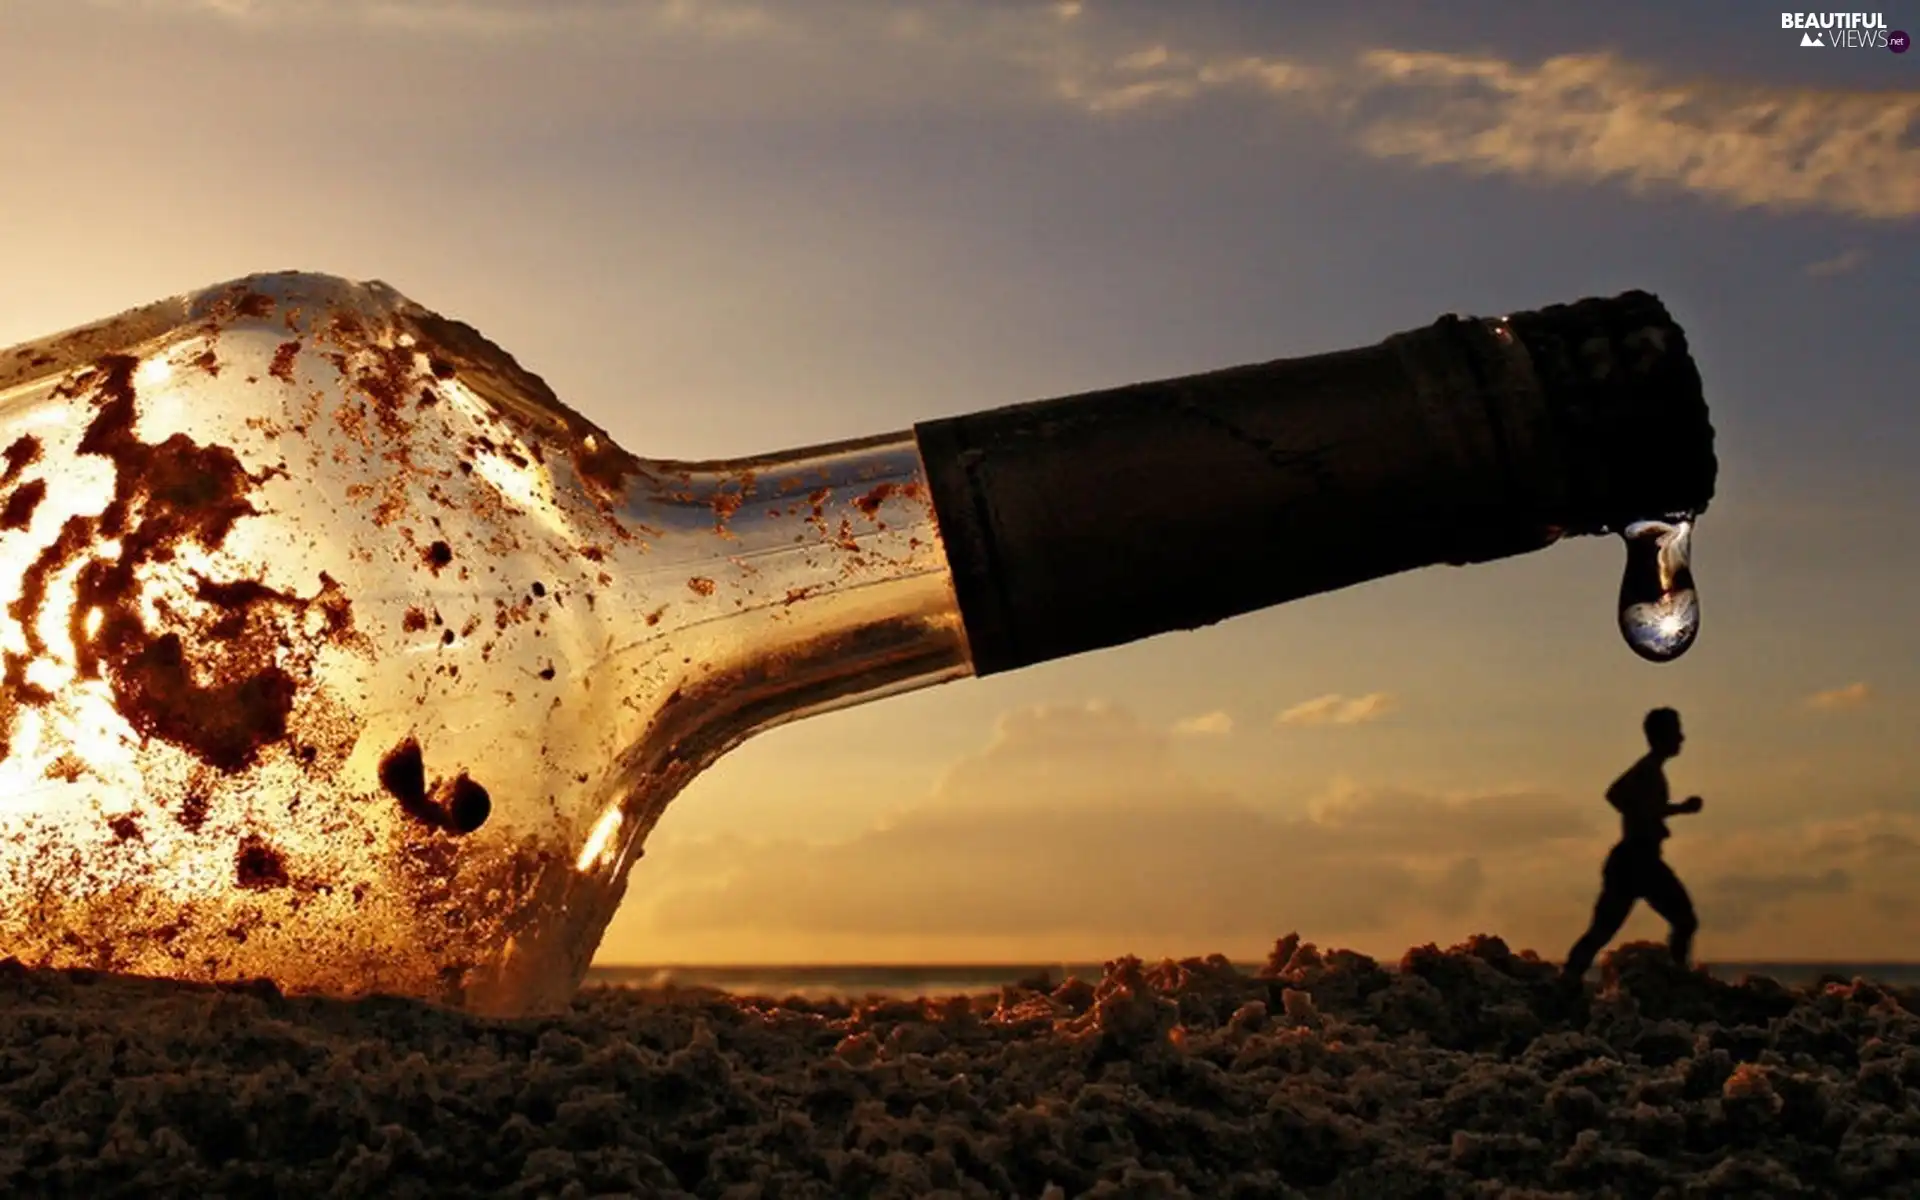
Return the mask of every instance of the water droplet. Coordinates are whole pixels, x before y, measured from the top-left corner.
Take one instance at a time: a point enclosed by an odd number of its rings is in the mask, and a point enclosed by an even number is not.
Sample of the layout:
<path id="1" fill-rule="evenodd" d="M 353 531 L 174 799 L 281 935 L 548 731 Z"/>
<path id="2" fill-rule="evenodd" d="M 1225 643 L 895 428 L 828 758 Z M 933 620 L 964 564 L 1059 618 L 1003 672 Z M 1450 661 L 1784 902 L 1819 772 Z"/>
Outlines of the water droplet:
<path id="1" fill-rule="evenodd" d="M 1699 603 L 1690 563 L 1691 518 L 1683 516 L 1659 520 L 1644 520 L 1631 523 L 1621 532 L 1628 551 L 1619 594 L 1619 627 L 1629 647 L 1642 658 L 1654 662 L 1669 662 L 1687 652 L 1699 631 Z"/>

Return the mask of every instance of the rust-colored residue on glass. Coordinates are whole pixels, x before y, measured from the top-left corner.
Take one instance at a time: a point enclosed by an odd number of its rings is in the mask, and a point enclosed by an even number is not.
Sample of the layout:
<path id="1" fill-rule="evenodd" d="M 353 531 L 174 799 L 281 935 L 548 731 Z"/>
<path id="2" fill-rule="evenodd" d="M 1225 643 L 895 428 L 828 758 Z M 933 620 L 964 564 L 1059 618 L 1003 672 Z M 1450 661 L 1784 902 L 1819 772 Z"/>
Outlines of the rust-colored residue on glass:
<path id="1" fill-rule="evenodd" d="M 503 982 L 503 964 L 547 935 L 532 898 L 576 887 L 571 845 L 609 800 L 572 781 L 605 750 L 541 736 L 533 762 L 502 763 L 471 736 L 476 712 L 516 697 L 544 713 L 564 704 L 551 665 L 557 653 L 595 640 L 562 596 L 580 592 L 586 531 L 603 540 L 613 522 L 604 493 L 630 470 L 605 437 L 471 331 L 424 346 L 451 326 L 378 288 L 293 276 L 175 302 L 170 336 L 152 339 L 158 306 L 0 358 L 0 951 L 28 962 L 219 979 L 260 975 L 337 994 L 389 990 L 506 1010 L 540 1004 L 524 982 Z M 525 600 L 549 608 L 498 628 L 490 620 L 502 567 L 556 581 Z M 509 770 L 516 786 L 506 810 L 483 780 Z M 592 478 L 557 478 L 538 463 L 590 463 Z M 368 748 L 383 729 L 394 752 L 381 759 Z"/>
<path id="2" fill-rule="evenodd" d="M 290 990 L 403 993 L 498 1013 L 551 1009 L 570 997 L 622 892 L 627 868 L 665 801 L 715 755 L 798 700 L 814 706 L 917 670 L 952 670 L 964 651 L 920 486 L 841 478 L 833 464 L 768 485 L 750 468 L 713 472 L 635 459 L 470 327 L 432 315 L 381 285 L 286 274 L 196 294 L 0 354 L 0 953 L 33 964 L 215 980 L 267 977 Z M 835 579 L 885 563 L 928 611 L 848 649 L 842 624 L 866 611 L 834 598 Z M 932 667 L 909 634 L 937 629 Z"/>

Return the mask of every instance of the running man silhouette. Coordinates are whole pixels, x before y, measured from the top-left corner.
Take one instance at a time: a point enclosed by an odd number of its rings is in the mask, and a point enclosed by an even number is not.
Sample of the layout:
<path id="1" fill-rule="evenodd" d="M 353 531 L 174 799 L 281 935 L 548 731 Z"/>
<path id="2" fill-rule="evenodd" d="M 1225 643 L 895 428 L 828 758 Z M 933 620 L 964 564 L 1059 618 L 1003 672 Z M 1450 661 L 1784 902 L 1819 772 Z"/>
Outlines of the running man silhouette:
<path id="1" fill-rule="evenodd" d="M 1600 950 L 1621 930 L 1637 900 L 1644 900 L 1670 924 L 1669 946 L 1676 964 L 1685 970 L 1698 922 L 1687 890 L 1662 857 L 1662 844 L 1669 836 L 1666 817 L 1700 812 L 1704 803 L 1698 795 L 1672 805 L 1663 765 L 1680 753 L 1684 740 L 1679 715 L 1674 709 L 1663 707 L 1648 712 L 1642 724 L 1650 750 L 1608 788 L 1607 800 L 1622 816 L 1622 837 L 1604 862 L 1602 892 L 1594 907 L 1590 927 L 1569 952 L 1562 976 L 1570 982 L 1581 979 Z"/>

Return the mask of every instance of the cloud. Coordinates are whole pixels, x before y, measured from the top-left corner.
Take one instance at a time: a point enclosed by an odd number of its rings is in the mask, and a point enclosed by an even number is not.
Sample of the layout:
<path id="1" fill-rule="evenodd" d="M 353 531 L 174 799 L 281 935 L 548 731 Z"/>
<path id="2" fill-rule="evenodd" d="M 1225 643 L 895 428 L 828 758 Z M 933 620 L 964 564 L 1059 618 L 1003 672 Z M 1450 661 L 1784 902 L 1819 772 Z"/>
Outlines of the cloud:
<path id="1" fill-rule="evenodd" d="M 768 35 L 783 28 L 772 7 L 724 0 L 90 0 L 94 7 L 112 10 L 213 17 L 256 27 L 292 25 L 358 25 L 399 32 L 484 37 L 507 37 L 563 30 L 603 30 L 620 27 L 630 32 L 685 33 L 722 38 Z"/>
<path id="2" fill-rule="evenodd" d="M 1398 708 L 1397 698 L 1388 693 L 1375 692 L 1350 698 L 1338 693 L 1330 693 L 1297 704 L 1279 713 L 1275 719 L 1276 725 L 1289 726 L 1355 725 L 1375 721 Z"/>
<path id="3" fill-rule="evenodd" d="M 678 843 L 649 857 L 649 866 L 674 858 L 683 884 L 654 896 L 654 923 L 683 934 L 748 929 L 815 935 L 1082 939 L 1116 949 L 1133 938 L 1260 940 L 1293 926 L 1331 933 L 1362 933 L 1426 914 L 1462 915 L 1479 903 L 1491 872 L 1486 861 L 1593 832 L 1588 819 L 1549 795 L 1440 796 L 1341 785 L 1325 803 L 1293 816 L 1266 810 L 1181 774 L 1170 736 L 1109 705 L 1040 708 L 1007 714 L 988 747 L 955 765 L 932 794 L 850 839 L 824 844 L 781 842 Z"/>
<path id="4" fill-rule="evenodd" d="M 1880 220 L 1920 215 L 1920 149 L 1912 135 L 1920 123 L 1920 92 L 1853 92 L 1744 85 L 1708 80 L 1666 79 L 1610 55 L 1565 55 L 1531 67 L 1497 59 L 1376 49 L 1360 59 L 1378 89 L 1413 103 L 1361 125 L 1358 140 L 1372 154 L 1558 182 L 1586 183 L 1619 182 L 1635 189 L 1659 188 L 1691 192 L 1741 209 L 1826 209 Z"/>
<path id="5" fill-rule="evenodd" d="M 1151 797 L 1192 788 L 1179 772 L 1167 735 L 1138 721 L 1128 710 L 1097 701 L 1078 705 L 1043 705 L 1006 713 L 999 719 L 988 745 L 978 754 L 962 759 L 944 773 L 936 789 L 936 798 L 964 797 L 966 811 L 1028 810 L 1035 804 L 1074 812 L 1088 807 L 1103 808 L 1140 796 Z"/>
<path id="6" fill-rule="evenodd" d="M 1858 709 L 1869 703 L 1872 697 L 1872 690 L 1869 684 L 1863 681 L 1836 688 L 1816 692 L 1806 697 L 1804 702 L 1807 708 L 1823 711 L 1841 711 Z"/>
<path id="7" fill-rule="evenodd" d="M 1597 829 L 1589 814 L 1551 795 L 1533 791 L 1483 793 L 1460 796 L 1436 795 L 1391 788 L 1359 788 L 1343 782 L 1313 805 L 1312 816 L 1318 826 L 1382 852 L 1417 854 L 1432 847 L 1448 846 L 1480 853 L 1518 849 L 1550 841 L 1591 836 Z"/>
<path id="8" fill-rule="evenodd" d="M 1710 79 L 1666 77 L 1610 54 L 1567 54 L 1532 65 L 1495 57 L 1384 48 L 1365 49 L 1344 63 L 1310 64 L 1272 57 L 1183 55 L 1156 46 L 1156 53 L 1120 55 L 1104 72 L 1063 80 L 1061 94 L 1092 112 L 1118 112 L 1196 100 L 1210 93 L 1247 92 L 1318 114 L 1369 155 L 1552 183 L 1623 186 L 1633 191 L 1687 193 L 1735 208 L 1830 211 L 1868 219 L 1899 220 L 1920 214 L 1920 91 L 1859 91 L 1765 86 Z"/>
<path id="9" fill-rule="evenodd" d="M 1897 827 L 1890 828 L 1870 823 L 1853 823 L 1825 827 L 1808 835 L 1806 852 L 1823 859 L 1872 863 L 1886 862 L 1899 863 L 1911 860 L 1920 866 L 1920 837 Z"/>
<path id="10" fill-rule="evenodd" d="M 972 104 L 1019 95 L 1114 118 L 1214 99 L 1283 105 L 1317 119 L 1361 153 L 1381 158 L 1557 184 L 1620 186 L 1635 192 L 1688 194 L 1738 209 L 1820 210 L 1880 221 L 1920 216 L 1920 91 L 1817 89 L 1665 74 L 1607 53 L 1569 53 L 1535 62 L 1380 45 L 1296 60 L 1250 49 L 1228 29 L 1191 21 L 1179 28 L 1184 42 L 1145 30 L 1140 17 L 1078 4 L 1020 5 L 933 3 L 897 7 L 837 1 L 782 6 L 710 0 L 93 0 L 98 5 L 215 17 L 245 24 L 355 22 L 388 30 L 499 36 L 573 29 L 603 44 L 635 45 L 627 39 L 666 35 L 772 46 L 817 89 L 862 73 L 888 81 L 869 99 L 901 107 L 951 85 Z M 769 67 L 754 74 L 764 104 L 779 105 Z"/>
<path id="11" fill-rule="evenodd" d="M 1858 248 L 1850 248 L 1832 257 L 1809 264 L 1804 270 L 1807 275 L 1815 278 L 1836 276 L 1852 272 L 1865 263 L 1866 254 Z"/>
<path id="12" fill-rule="evenodd" d="M 1610 54 L 1566 54 L 1531 65 L 1495 57 L 1373 47 L 1327 67 L 1258 56 L 1204 58 L 1166 53 L 1148 59 L 1124 55 L 1091 80 L 1072 80 L 1062 93 L 1094 112 L 1126 110 L 1235 90 L 1296 104 L 1325 118 L 1370 155 L 1554 183 L 1623 185 L 1632 190 L 1686 192 L 1737 208 L 1833 211 L 1876 220 L 1920 216 L 1920 91 L 1858 92 L 1745 84 L 1702 78 L 1669 78 Z"/>
<path id="13" fill-rule="evenodd" d="M 1221 710 L 1214 711 L 1189 717 L 1176 721 L 1172 728 L 1174 734 L 1186 736 L 1222 736 L 1230 734 L 1235 726 L 1231 714 Z"/>
<path id="14" fill-rule="evenodd" d="M 1883 916 L 1898 919 L 1904 919 L 1920 905 L 1914 897 L 1875 890 L 1867 895 L 1867 900 L 1875 912 Z"/>
<path id="15" fill-rule="evenodd" d="M 1817 872 L 1731 873 L 1715 877 L 1708 884 L 1707 897 L 1716 925 L 1728 931 L 1744 930 L 1776 907 L 1802 896 L 1842 894 L 1852 890 L 1853 878 L 1845 868 L 1831 867 Z"/>

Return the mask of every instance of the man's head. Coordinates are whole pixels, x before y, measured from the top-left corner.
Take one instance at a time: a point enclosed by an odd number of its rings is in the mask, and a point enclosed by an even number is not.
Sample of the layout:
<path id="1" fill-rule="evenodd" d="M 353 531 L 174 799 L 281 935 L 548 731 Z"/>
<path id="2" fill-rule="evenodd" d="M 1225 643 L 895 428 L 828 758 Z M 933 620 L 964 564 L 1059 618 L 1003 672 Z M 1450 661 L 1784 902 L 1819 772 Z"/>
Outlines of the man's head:
<path id="1" fill-rule="evenodd" d="M 1643 722 L 1643 729 L 1650 749 L 1668 758 L 1679 755 L 1684 739 L 1679 714 L 1673 708 L 1659 707 L 1648 712 Z"/>

